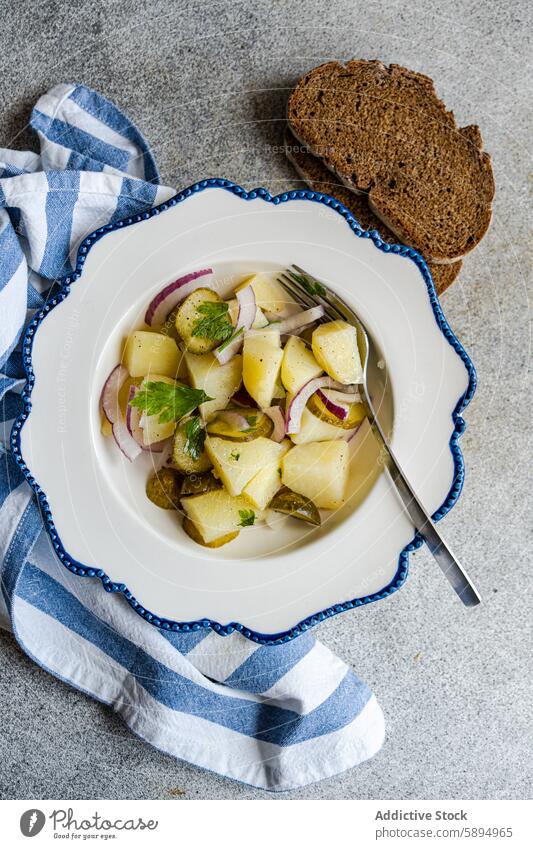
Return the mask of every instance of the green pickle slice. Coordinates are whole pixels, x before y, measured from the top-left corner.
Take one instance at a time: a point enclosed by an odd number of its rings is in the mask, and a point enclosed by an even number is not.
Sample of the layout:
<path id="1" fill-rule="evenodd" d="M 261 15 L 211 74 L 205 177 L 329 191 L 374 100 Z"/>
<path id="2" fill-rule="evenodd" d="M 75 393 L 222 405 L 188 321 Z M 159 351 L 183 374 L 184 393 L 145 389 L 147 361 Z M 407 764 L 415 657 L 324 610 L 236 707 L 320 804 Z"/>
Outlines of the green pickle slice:
<path id="1" fill-rule="evenodd" d="M 214 477 L 211 472 L 201 474 L 193 474 L 185 476 L 182 482 L 180 497 L 203 494 L 210 491 L 221 488 L 221 482 Z"/>
<path id="2" fill-rule="evenodd" d="M 315 392 L 308 401 L 308 409 L 318 418 L 342 429 L 350 430 L 355 427 L 364 419 L 366 414 L 362 403 L 356 402 L 348 405 L 348 415 L 346 419 L 342 420 L 337 417 L 328 409 L 320 398 Z"/>
<path id="3" fill-rule="evenodd" d="M 149 479 L 146 486 L 146 493 L 148 498 L 157 506 L 163 509 L 177 509 L 179 505 L 179 500 L 181 496 L 181 475 L 176 471 L 167 467 L 163 467 L 152 475 Z"/>
<path id="4" fill-rule="evenodd" d="M 289 515 L 293 517 L 304 521 L 316 526 L 321 525 L 321 519 L 319 511 L 313 501 L 302 495 L 293 491 L 286 487 L 282 487 L 274 497 L 270 503 L 269 507 L 274 511 Z"/>
<path id="5" fill-rule="evenodd" d="M 229 424 L 222 419 L 216 418 L 207 424 L 207 432 L 212 435 L 236 442 L 247 442 L 262 437 L 269 438 L 273 429 L 273 423 L 271 419 L 263 413 L 256 409 L 239 408 L 233 411 L 245 417 L 250 423 L 249 429 L 242 431 L 236 430 Z"/>

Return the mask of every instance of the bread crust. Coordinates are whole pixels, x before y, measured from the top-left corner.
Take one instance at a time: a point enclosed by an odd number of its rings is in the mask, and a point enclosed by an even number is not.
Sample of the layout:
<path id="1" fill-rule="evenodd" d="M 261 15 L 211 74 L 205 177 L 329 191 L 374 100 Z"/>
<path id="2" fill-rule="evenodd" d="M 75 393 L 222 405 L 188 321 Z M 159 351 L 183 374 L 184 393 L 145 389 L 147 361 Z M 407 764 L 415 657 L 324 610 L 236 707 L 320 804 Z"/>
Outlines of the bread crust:
<path id="1" fill-rule="evenodd" d="M 457 262 L 477 245 L 490 225 L 495 187 L 490 156 L 484 151 L 480 130 L 475 124 L 459 129 L 453 115 L 436 95 L 433 82 L 429 77 L 393 64 L 388 67 L 378 60 L 352 60 L 343 65 L 338 62 L 328 62 L 310 71 L 298 82 L 289 99 L 288 118 L 293 133 L 350 190 L 366 193 L 370 209 L 402 241 L 414 247 L 435 264 Z"/>
<path id="2" fill-rule="evenodd" d="M 301 142 L 287 129 L 285 136 L 285 148 L 286 154 L 300 176 L 312 190 L 331 195 L 340 201 L 354 216 L 364 229 L 378 230 L 383 241 L 390 243 L 399 241 L 395 235 L 370 209 L 366 194 L 352 191 L 339 181 L 335 174 L 328 169 L 318 157 L 313 156 Z M 461 260 L 453 263 L 437 265 L 428 261 L 428 266 L 438 294 L 442 294 L 455 280 L 462 266 Z"/>

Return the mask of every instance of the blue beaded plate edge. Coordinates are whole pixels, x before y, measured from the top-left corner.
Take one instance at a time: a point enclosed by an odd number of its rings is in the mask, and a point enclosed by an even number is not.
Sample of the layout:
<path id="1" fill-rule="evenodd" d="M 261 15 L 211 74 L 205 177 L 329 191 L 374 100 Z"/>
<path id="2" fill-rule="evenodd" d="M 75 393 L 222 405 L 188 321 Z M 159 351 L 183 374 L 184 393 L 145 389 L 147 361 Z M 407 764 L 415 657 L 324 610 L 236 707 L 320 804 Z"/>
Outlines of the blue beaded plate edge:
<path id="1" fill-rule="evenodd" d="M 356 236 L 372 240 L 378 249 L 409 257 L 418 267 L 425 282 L 437 325 L 463 362 L 469 375 L 468 387 L 457 403 L 452 413 L 454 430 L 449 441 L 454 463 L 454 478 L 449 492 L 443 503 L 433 515 L 433 520 L 438 521 L 454 506 L 462 490 L 465 472 L 464 461 L 458 442 L 466 427 L 465 421 L 460 415 L 473 397 L 477 384 L 475 367 L 445 319 L 429 270 L 424 260 L 415 250 L 402 245 L 383 242 L 377 230 L 364 231 L 350 211 L 337 200 L 325 194 L 309 190 L 293 190 L 273 197 L 264 187 L 248 191 L 228 180 L 212 178 L 197 183 L 180 192 L 166 202 L 144 213 L 101 227 L 84 239 L 80 246 L 74 272 L 60 280 L 58 292 L 32 319 L 25 332 L 22 351 L 26 382 L 22 396 L 24 408 L 14 423 L 11 434 L 11 447 L 18 465 L 37 496 L 46 528 L 59 559 L 72 573 L 84 577 L 98 577 L 107 592 L 120 592 L 136 612 L 154 626 L 170 631 L 187 632 L 210 629 L 225 637 L 237 630 L 247 638 L 262 645 L 277 645 L 293 639 L 320 622 L 337 614 L 387 597 L 399 589 L 407 579 L 409 555 L 424 543 L 418 531 L 410 543 L 401 551 L 396 572 L 390 583 L 378 593 L 337 604 L 306 618 L 289 630 L 275 634 L 261 634 L 238 623 L 223 624 L 207 619 L 192 622 L 177 622 L 162 618 L 144 608 L 123 583 L 114 583 L 103 570 L 88 567 L 71 558 L 63 547 L 55 526 L 46 495 L 33 477 L 22 456 L 20 442 L 21 430 L 31 411 L 31 394 L 35 378 L 31 359 L 33 342 L 38 327 L 48 313 L 68 296 L 71 284 L 80 278 L 89 249 L 107 233 L 158 215 L 198 192 L 213 188 L 226 190 L 246 201 L 259 198 L 268 203 L 276 205 L 294 200 L 308 200 L 324 204 L 342 215 Z"/>

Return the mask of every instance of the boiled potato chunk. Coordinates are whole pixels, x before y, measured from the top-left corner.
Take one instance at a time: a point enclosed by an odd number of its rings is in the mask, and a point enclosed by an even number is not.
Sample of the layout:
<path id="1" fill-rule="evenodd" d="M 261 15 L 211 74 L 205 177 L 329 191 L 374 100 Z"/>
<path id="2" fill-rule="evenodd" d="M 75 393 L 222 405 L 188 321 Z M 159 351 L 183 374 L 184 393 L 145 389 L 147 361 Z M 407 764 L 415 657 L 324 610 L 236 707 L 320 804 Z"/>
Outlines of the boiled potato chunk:
<path id="1" fill-rule="evenodd" d="M 274 348 L 280 348 L 281 344 L 281 337 L 280 322 L 273 322 L 263 328 L 249 331 L 245 336 L 250 340 L 255 340 L 256 342 L 260 342 L 266 346 Z"/>
<path id="2" fill-rule="evenodd" d="M 312 347 L 315 358 L 319 364 L 330 377 L 344 384 L 357 384 L 363 381 L 363 371 L 357 343 L 357 335 L 355 327 L 342 320 L 337 320 L 320 325 L 314 330 L 312 338 Z"/>
<path id="3" fill-rule="evenodd" d="M 281 445 L 261 436 L 251 442 L 237 443 L 217 437 L 208 436 L 205 443 L 205 449 L 213 464 L 215 474 L 222 482 L 232 496 L 240 495 L 247 484 L 265 465 L 279 460 L 283 454 Z"/>
<path id="4" fill-rule="evenodd" d="M 280 458 L 286 454 L 292 446 L 289 440 L 284 440 L 279 446 L 281 450 L 278 458 L 264 465 L 262 469 L 254 476 L 244 488 L 242 493 L 250 502 L 254 507 L 263 510 L 265 509 L 281 487 L 281 477 Z"/>
<path id="5" fill-rule="evenodd" d="M 176 426 L 176 422 L 159 423 L 159 414 L 151 416 L 146 416 L 143 423 L 143 440 L 145 445 L 149 446 L 159 442 L 165 440 L 173 435 Z"/>
<path id="6" fill-rule="evenodd" d="M 174 339 L 163 334 L 145 331 L 135 331 L 127 340 L 124 353 L 124 364 L 131 377 L 144 377 L 155 373 L 172 378 L 176 376 L 180 365 L 181 353 Z"/>
<path id="7" fill-rule="evenodd" d="M 282 401 L 286 396 L 286 391 L 281 381 L 281 377 L 279 376 L 274 386 L 273 393 L 273 402 L 274 399 Z"/>
<path id="8" fill-rule="evenodd" d="M 321 375 L 324 369 L 317 362 L 312 352 L 307 346 L 304 341 L 296 336 L 291 336 L 288 340 L 284 348 L 283 357 L 281 368 L 281 379 L 284 386 L 290 393 L 295 394 L 310 380 Z"/>
<path id="9" fill-rule="evenodd" d="M 280 344 L 279 330 L 265 330 L 263 331 L 255 331 L 245 336 L 243 348 L 243 380 L 245 387 L 250 395 L 256 402 L 261 409 L 270 406 L 278 380 L 283 354 Z"/>
<path id="10" fill-rule="evenodd" d="M 282 483 L 290 489 L 305 496 L 313 501 L 318 508 L 335 509 L 343 505 L 348 478 L 348 445 L 344 440 L 316 442 L 296 446 L 282 458 Z"/>
<path id="11" fill-rule="evenodd" d="M 226 408 L 230 399 L 240 386 L 242 379 L 242 355 L 235 355 L 226 365 L 220 365 L 214 355 L 209 353 L 201 355 L 186 353 L 185 359 L 192 386 L 198 389 L 203 389 L 212 400 L 201 404 L 199 408 L 200 413 L 205 420 L 212 418 L 217 411 Z"/>
<path id="12" fill-rule="evenodd" d="M 311 410 L 306 407 L 302 414 L 300 431 L 296 434 L 289 434 L 290 438 L 295 445 L 332 440 L 341 438 L 344 434 L 343 429 L 334 425 L 330 422 L 317 417 Z"/>
<path id="13" fill-rule="evenodd" d="M 260 309 L 281 318 L 292 312 L 297 305 L 284 288 L 279 284 L 275 278 L 265 274 L 255 274 L 246 278 L 234 291 L 238 291 L 248 285 L 251 285 L 255 296 L 256 304 Z"/>
<path id="14" fill-rule="evenodd" d="M 269 324 L 268 320 L 259 306 L 258 308 L 257 306 L 255 318 L 251 328 L 258 329 L 265 327 Z M 236 325 L 239 311 L 239 305 L 237 299 L 231 299 L 228 303 L 228 312 L 230 320 L 234 326 Z"/>
<path id="15" fill-rule="evenodd" d="M 150 416 L 145 415 L 141 418 L 143 431 L 143 441 L 146 446 L 165 440 L 173 435 L 176 427 L 176 422 L 173 421 L 164 423 L 159 422 L 160 413 Z M 175 384 L 175 381 L 161 374 L 150 374 L 141 384 L 141 390 L 146 382 L 161 382 L 169 384 Z"/>
<path id="16" fill-rule="evenodd" d="M 199 495 L 182 498 L 181 504 L 187 515 L 199 532 L 205 544 L 209 545 L 212 542 L 242 529 L 243 525 L 243 517 L 240 513 L 246 511 L 245 515 L 250 517 L 250 504 L 244 497 L 233 497 L 222 488 Z M 255 513 L 254 524 L 262 518 L 261 513 Z"/>
<path id="17" fill-rule="evenodd" d="M 183 528 L 186 534 L 198 544 L 210 548 L 218 548 L 232 541 L 239 536 L 239 531 L 236 531 L 208 542 L 204 540 L 200 532 L 194 523 L 187 516 L 183 521 Z"/>

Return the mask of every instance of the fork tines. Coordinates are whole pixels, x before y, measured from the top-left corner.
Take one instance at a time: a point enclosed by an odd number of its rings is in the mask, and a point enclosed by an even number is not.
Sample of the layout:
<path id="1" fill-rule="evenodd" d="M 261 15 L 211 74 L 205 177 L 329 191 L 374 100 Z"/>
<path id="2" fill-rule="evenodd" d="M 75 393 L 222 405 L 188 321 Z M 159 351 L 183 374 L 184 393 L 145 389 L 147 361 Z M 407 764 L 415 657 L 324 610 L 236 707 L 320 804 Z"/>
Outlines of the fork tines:
<path id="1" fill-rule="evenodd" d="M 278 281 L 298 303 L 307 308 L 313 307 L 320 303 L 324 308 L 325 315 L 330 320 L 334 320 L 340 317 L 338 312 L 328 299 L 328 292 L 325 286 L 298 266 L 294 265 L 278 277 Z"/>

